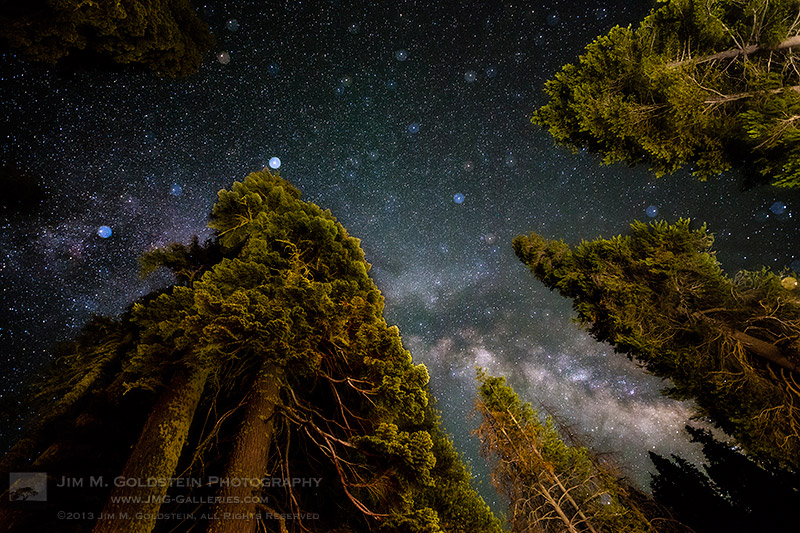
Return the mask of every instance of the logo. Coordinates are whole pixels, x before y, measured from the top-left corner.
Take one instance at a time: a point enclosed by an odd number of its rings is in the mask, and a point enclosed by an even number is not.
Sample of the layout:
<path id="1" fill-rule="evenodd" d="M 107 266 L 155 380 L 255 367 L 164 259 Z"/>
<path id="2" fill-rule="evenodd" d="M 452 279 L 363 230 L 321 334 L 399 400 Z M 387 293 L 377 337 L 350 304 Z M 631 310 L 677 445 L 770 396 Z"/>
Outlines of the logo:
<path id="1" fill-rule="evenodd" d="M 13 472 L 9 474 L 9 497 L 10 501 L 47 501 L 47 474 L 42 472 Z"/>

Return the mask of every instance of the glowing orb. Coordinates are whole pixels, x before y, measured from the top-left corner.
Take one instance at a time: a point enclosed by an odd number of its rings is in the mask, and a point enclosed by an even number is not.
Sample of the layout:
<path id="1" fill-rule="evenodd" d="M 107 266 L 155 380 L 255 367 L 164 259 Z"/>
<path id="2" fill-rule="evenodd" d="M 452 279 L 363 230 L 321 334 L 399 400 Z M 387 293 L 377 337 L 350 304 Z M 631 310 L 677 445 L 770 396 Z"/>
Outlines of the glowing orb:
<path id="1" fill-rule="evenodd" d="M 174 196 L 180 196 L 182 193 L 182 187 L 179 183 L 174 183 L 171 188 L 170 190 L 170 194 Z"/>
<path id="2" fill-rule="evenodd" d="M 217 60 L 218 60 L 220 64 L 226 65 L 230 63 L 231 59 L 230 54 L 226 51 L 224 51 L 217 54 Z"/>
<path id="3" fill-rule="evenodd" d="M 278 169 L 281 165 L 281 160 L 277 157 L 273 157 L 269 160 L 269 164 L 270 168 L 274 169 Z"/>
<path id="4" fill-rule="evenodd" d="M 463 204 L 465 200 L 465 195 L 462 193 L 455 193 L 453 197 L 453 201 L 457 204 Z"/>
<path id="5" fill-rule="evenodd" d="M 476 81 L 477 77 L 477 73 L 474 71 L 470 70 L 465 73 L 464 76 L 465 81 L 469 83 Z"/>
<path id="6" fill-rule="evenodd" d="M 792 290 L 796 288 L 798 284 L 798 282 L 796 278 L 789 276 L 787 276 L 781 280 L 781 284 L 784 288 L 788 290 Z"/>
<path id="7" fill-rule="evenodd" d="M 646 213 L 648 217 L 653 218 L 657 216 L 658 212 L 658 208 L 653 205 L 651 205 L 646 208 Z"/>
<path id="8" fill-rule="evenodd" d="M 105 225 L 103 225 L 98 228 L 97 233 L 98 236 L 104 239 L 108 238 L 112 235 L 112 231 L 110 227 Z"/>
<path id="9" fill-rule="evenodd" d="M 231 19 L 226 22 L 226 27 L 229 31 L 234 32 L 238 30 L 240 26 L 237 20 L 235 19 Z"/>
<path id="10" fill-rule="evenodd" d="M 787 209 L 787 205 L 783 202 L 779 201 L 775 201 L 769 208 L 771 212 L 777 215 L 783 214 Z"/>
<path id="11" fill-rule="evenodd" d="M 408 54 L 406 50 L 405 49 L 401 49 L 396 51 L 395 56 L 398 61 L 404 61 L 408 58 Z"/>
<path id="12" fill-rule="evenodd" d="M 409 133 L 414 134 L 418 133 L 420 128 L 420 127 L 419 123 L 414 122 L 414 123 L 409 124 L 408 129 Z"/>

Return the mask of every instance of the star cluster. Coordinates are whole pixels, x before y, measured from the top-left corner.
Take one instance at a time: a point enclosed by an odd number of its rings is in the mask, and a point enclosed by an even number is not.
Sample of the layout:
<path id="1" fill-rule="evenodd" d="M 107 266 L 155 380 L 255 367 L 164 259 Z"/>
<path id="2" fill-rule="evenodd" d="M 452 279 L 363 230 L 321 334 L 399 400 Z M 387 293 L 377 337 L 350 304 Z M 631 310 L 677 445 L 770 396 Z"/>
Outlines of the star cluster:
<path id="1" fill-rule="evenodd" d="M 691 406 L 662 399 L 658 390 L 666 385 L 581 332 L 571 321 L 569 303 L 538 285 L 510 250 L 513 236 L 532 231 L 571 242 L 622 233 L 633 220 L 692 218 L 706 221 L 717 237 L 718 256 L 729 270 L 766 267 L 800 269 L 800 248 L 793 218 L 800 206 L 798 193 L 766 188 L 743 191 L 735 174 L 702 183 L 683 173 L 656 180 L 644 168 L 602 167 L 590 153 L 569 153 L 528 122 L 533 109 L 544 102 L 541 85 L 599 33 L 640 20 L 651 6 L 619 1 L 578 4 L 570 2 L 330 2 L 207 2 L 200 13 L 210 24 L 218 42 L 198 74 L 182 80 L 167 80 L 136 72 L 65 72 L 25 63 L 9 52 L 0 57 L 0 97 L 6 117 L 0 152 L 2 166 L 20 173 L 33 198 L 21 205 L 4 202 L 0 248 L 2 393 L 6 397 L 47 361 L 54 342 L 70 338 L 93 313 L 118 314 L 136 298 L 170 281 L 165 276 L 139 280 L 137 257 L 152 247 L 209 235 L 205 225 L 217 191 L 258 168 L 274 168 L 304 191 L 305 198 L 332 210 L 353 235 L 360 237 L 375 279 L 387 298 L 387 318 L 399 327 L 416 360 L 428 364 L 446 426 L 482 473 L 470 429 L 476 363 L 509 377 L 525 399 L 550 410 L 586 443 L 602 451 L 615 451 L 621 470 L 642 486 L 647 483 L 647 450 L 698 457 L 682 432 Z M 2 197 L 21 194 L 16 181 L 2 181 Z"/>

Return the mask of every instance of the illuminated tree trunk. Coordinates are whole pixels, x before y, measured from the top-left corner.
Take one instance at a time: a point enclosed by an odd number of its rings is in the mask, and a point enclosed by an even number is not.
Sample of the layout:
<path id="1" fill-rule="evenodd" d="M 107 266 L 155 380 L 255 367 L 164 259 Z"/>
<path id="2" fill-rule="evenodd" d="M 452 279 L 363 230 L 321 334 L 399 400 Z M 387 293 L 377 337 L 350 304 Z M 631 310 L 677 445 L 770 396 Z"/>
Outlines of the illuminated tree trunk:
<path id="1" fill-rule="evenodd" d="M 523 464 L 530 469 L 539 471 L 539 480 L 536 484 L 539 491 L 542 496 L 563 523 L 564 527 L 571 533 L 580 533 L 562 505 L 562 501 L 568 502 L 574 510 L 571 515 L 579 517 L 580 521 L 590 533 L 597 533 L 580 506 L 572 497 L 570 492 L 574 487 L 567 488 L 563 483 L 552 467 L 548 468 L 549 464 L 542 456 L 537 443 L 532 441 L 513 413 L 507 409 L 505 413 L 512 421 L 517 434 L 524 437 L 525 442 L 524 451 L 520 451 L 516 442 L 506 431 L 496 417 L 484 407 L 483 412 L 485 417 L 490 417 L 494 421 L 490 425 L 499 429 L 505 438 L 505 444 L 508 450 L 512 450 L 513 462 Z M 526 456 L 527 452 L 533 454 L 535 461 Z M 527 513 L 520 513 L 520 518 L 524 517 Z M 542 478 L 550 485 L 549 487 L 541 480 Z"/>
<path id="2" fill-rule="evenodd" d="M 667 64 L 668 67 L 676 67 L 685 64 L 699 64 L 717 60 L 732 59 L 762 51 L 775 51 L 787 49 L 800 46 L 800 35 L 788 38 L 774 46 L 770 47 L 765 47 L 758 45 L 751 45 L 736 49 L 727 50 L 699 58 L 693 59 L 688 59 L 672 62 Z"/>
<path id="3" fill-rule="evenodd" d="M 209 523 L 207 531 L 211 533 L 249 533 L 255 531 L 257 520 L 254 516 L 262 490 L 259 484 L 248 483 L 247 480 L 262 480 L 267 473 L 269 451 L 273 436 L 273 425 L 275 408 L 279 401 L 280 379 L 283 371 L 273 364 L 265 364 L 259 373 L 249 393 L 244 415 L 217 495 L 217 503 L 213 506 L 211 514 L 214 518 Z"/>
<path id="4" fill-rule="evenodd" d="M 651 533 L 655 531 L 648 518 L 629 501 L 623 503 L 625 490 L 616 482 L 616 477 L 605 472 L 594 462 L 586 448 L 567 445 L 550 420 L 544 424 L 529 404 L 523 404 L 513 390 L 505 384 L 504 379 L 488 377 L 483 371 L 479 371 L 478 379 L 481 383 L 477 408 L 483 419 L 477 431 L 481 441 L 481 454 L 493 460 L 492 482 L 509 504 L 509 525 L 512 532 L 537 532 L 600 533 L 606 531 L 621 531 Z M 607 502 L 601 500 L 605 494 Z"/>
<path id="5" fill-rule="evenodd" d="M 201 396 L 209 373 L 209 368 L 194 368 L 186 374 L 178 372 L 156 402 L 126 465 L 119 479 L 123 486 L 115 486 L 98 522 L 93 529 L 93 533 L 148 533 L 155 527 L 157 514 L 169 487 L 167 481 L 173 476 L 192 421 L 193 416 Z M 148 480 L 154 480 L 153 486 L 148 486 Z"/>
<path id="6" fill-rule="evenodd" d="M 800 365 L 791 361 L 774 345 L 765 341 L 756 338 L 735 329 L 732 335 L 738 341 L 751 353 L 767 360 L 796 373 L 800 373 Z"/>

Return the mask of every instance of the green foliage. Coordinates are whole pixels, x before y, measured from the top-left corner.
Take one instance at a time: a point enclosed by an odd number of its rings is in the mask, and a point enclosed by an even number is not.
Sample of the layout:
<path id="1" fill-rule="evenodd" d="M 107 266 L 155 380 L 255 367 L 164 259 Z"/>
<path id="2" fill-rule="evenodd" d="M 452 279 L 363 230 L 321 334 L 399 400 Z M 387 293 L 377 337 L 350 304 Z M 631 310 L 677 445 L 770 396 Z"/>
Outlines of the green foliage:
<path id="1" fill-rule="evenodd" d="M 750 455 L 797 468 L 800 455 L 800 417 L 796 371 L 800 356 L 800 298 L 781 285 L 781 277 L 768 271 L 744 272 L 731 279 L 722 271 L 711 249 L 713 239 L 704 226 L 693 230 L 688 219 L 671 224 L 661 221 L 647 225 L 636 221 L 629 235 L 584 242 L 572 249 L 561 241 L 549 241 L 535 234 L 514 239 L 515 253 L 546 286 L 573 300 L 579 320 L 597 340 L 611 343 L 616 350 L 633 357 L 650 372 L 671 380 L 673 387 L 666 392 L 677 399 L 695 399 L 699 416 L 706 416 L 738 441 Z"/>
<path id="2" fill-rule="evenodd" d="M 799 2 L 795 0 L 766 1 L 762 0 L 671 0 L 659 3 L 636 29 L 616 27 L 587 45 L 577 64 L 568 64 L 544 85 L 549 102 L 534 112 L 531 121 L 547 129 L 558 142 L 576 149 L 586 148 L 601 155 L 604 163 L 648 163 L 658 177 L 688 165 L 696 176 L 702 180 L 738 165 L 750 169 L 780 187 L 800 187 L 797 117 L 800 98 L 800 76 L 794 62 L 794 49 L 780 44 L 800 35 Z"/>
<path id="3" fill-rule="evenodd" d="M 655 531 L 645 516 L 628 496 L 625 485 L 593 458 L 586 447 L 567 445 L 549 417 L 542 421 L 530 404 L 522 402 L 514 390 L 505 383 L 505 378 L 489 376 L 484 370 L 479 369 L 477 378 L 479 382 L 477 410 L 482 415 L 482 422 L 477 432 L 481 439 L 482 453 L 493 460 L 493 482 L 509 504 L 509 518 L 512 531 L 581 531 L 648 532 Z"/>
<path id="4" fill-rule="evenodd" d="M 377 428 L 374 435 L 353 438 L 353 443 L 357 445 L 367 453 L 378 453 L 397 465 L 398 470 L 406 472 L 408 476 L 407 481 L 417 481 L 425 485 L 431 485 L 433 481 L 429 473 L 436 461 L 432 453 L 433 443 L 428 432 L 419 431 L 411 433 L 403 431 L 399 431 L 397 425 L 384 423 Z"/>
<path id="5" fill-rule="evenodd" d="M 441 530 L 454 532 L 473 531 L 484 533 L 499 533 L 503 530 L 499 522 L 492 514 L 489 508 L 482 498 L 478 497 L 470 484 L 470 473 L 448 437 L 441 431 L 439 415 L 432 409 L 432 398 L 426 413 L 425 427 L 428 427 L 433 443 L 432 451 L 436 461 L 430 473 L 434 481 L 433 485 L 426 487 L 418 496 L 420 503 L 437 510 Z"/>
<path id="6" fill-rule="evenodd" d="M 188 0 L 46 0 L 43 5 L 24 7 L 11 4 L 0 9 L 0 37 L 28 59 L 54 65 L 69 59 L 80 63 L 107 62 L 123 65 L 139 65 L 163 76 L 178 77 L 190 75 L 197 71 L 205 54 L 214 43 L 207 25 L 198 19 Z"/>
<path id="7" fill-rule="evenodd" d="M 96 390 L 109 385 L 108 375 L 119 368 L 120 362 L 132 349 L 135 335 L 128 316 L 119 321 L 96 316 L 86 324 L 77 338 L 71 342 L 63 343 L 56 347 L 52 363 L 38 380 L 21 397 L 25 399 L 27 410 L 40 413 L 39 419 L 0 461 L 0 468 L 8 470 L 30 464 L 54 434 L 62 431 L 66 419 L 71 424 L 94 398 Z"/>
<path id="8" fill-rule="evenodd" d="M 57 349 L 54 360 L 43 380 L 37 385 L 34 400 L 47 402 L 61 396 L 61 402 L 74 398 L 76 390 L 85 392 L 91 387 L 88 382 L 103 372 L 103 368 L 117 359 L 122 358 L 131 347 L 134 336 L 127 316 L 121 322 L 103 317 L 94 317 L 82 330 L 80 334 L 74 341 L 61 344 Z M 52 405 L 48 409 L 50 416 L 60 411 Z"/>
<path id="9" fill-rule="evenodd" d="M 243 183 L 235 182 L 230 190 L 221 190 L 218 194 L 218 199 L 213 208 L 209 226 L 216 231 L 220 242 L 226 250 L 234 249 L 243 243 L 247 236 L 249 227 L 259 216 L 275 220 L 279 217 L 289 217 L 294 215 L 293 208 L 300 195 L 299 191 L 276 174 L 262 172 L 250 174 Z M 273 229 L 278 232 L 289 230 L 279 224 L 275 224 Z M 261 225 L 269 228 L 269 223 Z"/>
<path id="10" fill-rule="evenodd" d="M 397 515 L 389 517 L 381 527 L 381 531 L 404 533 L 442 533 L 442 529 L 439 526 L 439 518 L 434 510 L 426 508 L 404 515 Z"/>
<path id="11" fill-rule="evenodd" d="M 272 513 L 319 513 L 320 521 L 304 521 L 302 526 L 314 530 L 465 532 L 500 531 L 499 524 L 483 501 L 470 486 L 466 470 L 442 430 L 430 403 L 427 368 L 414 364 L 396 329 L 383 319 L 384 299 L 372 280 L 358 239 L 352 238 L 330 213 L 300 199 L 300 192 L 276 174 L 263 170 L 219 193 L 210 224 L 217 236 L 206 244 L 174 245 L 147 253 L 141 262 L 146 273 L 164 265 L 176 274 L 176 285 L 137 301 L 125 316 L 125 349 L 112 345 L 116 363 L 102 365 L 99 377 L 83 388 L 106 402 L 87 410 L 102 424 L 113 425 L 123 411 L 138 423 L 152 407 L 149 417 L 111 451 L 94 444 L 93 453 L 115 457 L 101 466 L 111 478 L 119 474 L 119 460 L 137 439 L 164 451 L 152 460 L 195 478 L 222 474 L 240 436 L 257 376 L 267 367 L 274 377 L 264 388 L 272 391 L 261 399 L 270 421 L 265 459 L 242 464 L 266 464 L 269 471 L 253 474 L 324 479 L 324 484 L 315 492 L 279 486 L 264 489 Z M 107 333 L 86 340 L 90 356 L 63 360 L 61 374 L 48 388 L 54 395 L 74 393 L 80 376 L 92 371 L 104 350 L 97 346 Z M 159 421 L 167 415 L 159 406 L 176 397 L 185 401 L 187 409 L 172 409 L 168 425 Z M 87 450 L 54 453 L 53 465 L 69 464 Z M 147 466 L 128 460 L 126 476 L 149 472 Z M 173 503 L 161 510 L 184 513 L 190 504 Z M 70 440 L 50 436 L 65 451 Z M 47 447 L 41 438 L 25 449 Z M 196 409 L 187 402 L 200 394 Z M 154 424 L 160 431 L 145 433 Z M 81 439 L 79 431 L 69 439 Z"/>
<path id="12" fill-rule="evenodd" d="M 795 188 L 800 187 L 800 92 L 789 90 L 754 100 L 750 109 L 742 113 L 741 118 L 743 127 L 747 133 L 749 141 L 759 149 L 757 162 L 760 174 L 780 176 L 775 185 Z"/>

